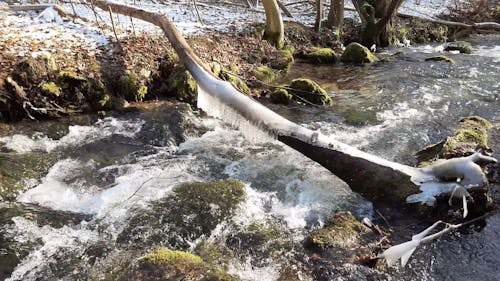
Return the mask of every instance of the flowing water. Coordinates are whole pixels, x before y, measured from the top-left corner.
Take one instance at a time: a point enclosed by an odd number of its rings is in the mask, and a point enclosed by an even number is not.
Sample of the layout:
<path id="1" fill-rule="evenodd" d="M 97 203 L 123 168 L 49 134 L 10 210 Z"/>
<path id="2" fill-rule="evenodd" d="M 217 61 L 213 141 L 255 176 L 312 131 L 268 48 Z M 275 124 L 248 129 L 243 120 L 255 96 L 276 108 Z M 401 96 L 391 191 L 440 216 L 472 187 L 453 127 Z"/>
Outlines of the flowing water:
<path id="1" fill-rule="evenodd" d="M 376 216 L 372 204 L 350 190 L 348 186 L 322 167 L 272 139 L 249 140 L 238 129 L 198 113 L 193 113 L 184 105 L 157 105 L 124 114 L 68 126 L 60 121 L 58 126 L 38 125 L 33 132 L 32 125 L 21 124 L 0 134 L 0 157 L 8 157 L 15 167 L 26 167 L 34 163 L 42 165 L 42 172 L 25 173 L 20 182 L 28 188 L 15 198 L 0 202 L 0 279 L 17 280 L 86 280 L 113 279 L 113 272 L 151 250 L 161 246 L 194 252 L 205 242 L 224 244 L 237 254 L 226 263 L 229 272 L 244 280 L 277 280 L 283 268 L 294 268 L 307 278 L 329 280 L 497 280 L 496 268 L 500 263 L 499 250 L 500 214 L 496 210 L 481 228 L 458 232 L 417 250 L 406 268 L 383 273 L 367 267 L 331 261 L 318 266 L 304 250 L 302 241 L 309 231 L 322 226 L 329 217 L 338 210 L 349 210 L 358 218 Z M 459 119 L 469 115 L 481 115 L 498 125 L 500 121 L 500 37 L 482 37 L 475 40 L 473 55 L 450 54 L 457 62 L 455 66 L 444 62 L 425 62 L 424 58 L 440 51 L 441 46 L 421 46 L 399 50 L 387 50 L 394 60 L 367 66 L 314 66 L 297 63 L 287 79 L 303 76 L 313 78 L 328 89 L 337 103 L 330 109 L 299 105 L 285 107 L 269 105 L 274 110 L 294 121 L 333 136 L 339 140 L 388 159 L 413 164 L 412 154 L 420 148 L 449 135 Z M 159 225 L 160 217 L 172 211 L 164 200 L 173 196 L 174 187 L 186 182 L 228 179 L 239 179 L 245 183 L 246 201 L 238 205 L 233 219 L 220 221 L 208 231 L 184 235 L 172 225 Z M 248 228 L 256 224 L 268 224 L 279 233 L 270 244 L 249 238 Z M 427 226 L 410 219 L 412 228 L 421 229 Z M 500 150 L 499 140 L 491 140 L 495 150 Z M 498 192 L 493 192 L 494 201 L 499 202 Z M 140 220 L 142 214 L 150 214 L 145 221 Z M 408 239 L 408 232 L 400 240 Z"/>

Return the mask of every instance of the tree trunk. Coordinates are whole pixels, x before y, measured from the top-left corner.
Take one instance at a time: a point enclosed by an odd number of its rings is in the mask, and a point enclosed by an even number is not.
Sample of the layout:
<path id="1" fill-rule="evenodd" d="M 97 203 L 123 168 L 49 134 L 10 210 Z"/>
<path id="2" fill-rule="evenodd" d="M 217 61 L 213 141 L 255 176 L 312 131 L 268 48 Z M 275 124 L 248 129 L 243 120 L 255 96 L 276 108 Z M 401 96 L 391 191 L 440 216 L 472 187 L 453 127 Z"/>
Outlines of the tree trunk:
<path id="1" fill-rule="evenodd" d="M 283 21 L 280 12 L 278 4 L 276 0 L 263 0 L 262 2 L 265 10 L 266 16 L 266 24 L 264 33 L 263 38 L 269 42 L 276 47 L 280 49 L 284 46 L 284 32 Z"/>
<path id="2" fill-rule="evenodd" d="M 327 27 L 333 29 L 339 38 L 343 24 L 344 18 L 344 0 L 331 0 L 330 3 L 330 7 L 328 15 Z"/>
<path id="3" fill-rule="evenodd" d="M 316 0 L 316 15 L 315 24 L 314 28 L 316 32 L 318 32 L 320 31 L 323 18 L 323 9 L 324 5 L 323 4 L 323 0 Z"/>
<path id="4" fill-rule="evenodd" d="M 352 0 L 352 1 L 362 20 L 361 43 L 369 48 L 374 44 L 381 47 L 385 47 L 395 43 L 393 33 L 393 29 L 391 21 L 398 8 L 402 4 L 403 0 Z"/>

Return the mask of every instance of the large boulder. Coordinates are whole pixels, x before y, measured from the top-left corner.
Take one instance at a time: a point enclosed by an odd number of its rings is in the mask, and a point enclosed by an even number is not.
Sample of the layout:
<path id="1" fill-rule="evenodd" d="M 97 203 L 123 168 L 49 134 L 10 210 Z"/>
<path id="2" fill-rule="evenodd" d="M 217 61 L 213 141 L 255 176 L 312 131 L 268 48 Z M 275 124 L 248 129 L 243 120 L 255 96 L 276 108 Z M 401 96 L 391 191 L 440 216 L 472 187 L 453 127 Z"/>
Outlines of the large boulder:
<path id="1" fill-rule="evenodd" d="M 173 194 L 165 198 L 152 203 L 149 209 L 139 213 L 130 219 L 128 227 L 119 235 L 118 241 L 126 243 L 132 242 L 138 245 L 142 243 L 148 245 L 158 242 L 167 243 L 173 247 L 180 248 L 190 247 L 187 241 L 193 241 L 203 235 L 207 235 L 221 223 L 229 219 L 234 215 L 238 205 L 247 199 L 243 182 L 236 180 L 224 180 L 222 181 L 198 182 L 184 183 L 174 187 Z"/>
<path id="2" fill-rule="evenodd" d="M 341 61 L 345 63 L 353 63 L 357 64 L 364 63 L 370 63 L 378 61 L 378 58 L 374 55 L 373 55 L 369 49 L 358 43 L 353 42 L 348 45 L 347 46 L 343 53 L 341 57 Z"/>
<path id="3" fill-rule="evenodd" d="M 333 101 L 326 91 L 319 85 L 315 82 L 309 79 L 298 78 L 293 80 L 290 85 L 291 90 L 293 94 L 301 99 L 305 100 L 313 104 L 327 106 L 333 106 Z"/>
<path id="4" fill-rule="evenodd" d="M 313 63 L 324 64 L 335 63 L 337 59 L 336 54 L 334 50 L 330 48 L 314 48 L 304 54 L 304 58 Z"/>

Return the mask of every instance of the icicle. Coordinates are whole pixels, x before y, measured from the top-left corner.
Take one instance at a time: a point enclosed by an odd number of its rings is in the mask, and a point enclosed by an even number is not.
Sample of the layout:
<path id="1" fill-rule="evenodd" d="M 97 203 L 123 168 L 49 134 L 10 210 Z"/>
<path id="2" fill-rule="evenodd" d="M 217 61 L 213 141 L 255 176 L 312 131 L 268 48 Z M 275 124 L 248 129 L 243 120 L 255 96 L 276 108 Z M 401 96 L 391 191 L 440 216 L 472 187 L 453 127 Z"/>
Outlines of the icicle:
<path id="1" fill-rule="evenodd" d="M 257 124 L 254 124 L 250 122 L 230 107 L 226 105 L 208 93 L 200 87 L 198 89 L 197 106 L 207 113 L 209 115 L 220 119 L 239 129 L 248 140 L 255 142 L 267 142 L 276 138 L 271 132 L 267 132 Z"/>
<path id="2" fill-rule="evenodd" d="M 412 236 L 412 240 L 393 246 L 384 251 L 379 257 L 385 258 L 388 266 L 392 266 L 396 265 L 397 261 L 401 258 L 401 266 L 404 267 L 407 263 L 410 257 L 415 250 L 417 246 L 421 243 L 428 233 L 438 226 L 438 224 L 442 223 L 440 220 L 423 231 L 417 234 Z"/>
<path id="3" fill-rule="evenodd" d="M 452 198 L 455 197 L 462 198 L 463 204 L 463 218 L 467 217 L 468 213 L 467 201 L 467 197 L 471 197 L 469 193 L 465 187 L 460 185 L 456 185 L 451 194 L 448 202 L 451 207 L 452 205 Z"/>

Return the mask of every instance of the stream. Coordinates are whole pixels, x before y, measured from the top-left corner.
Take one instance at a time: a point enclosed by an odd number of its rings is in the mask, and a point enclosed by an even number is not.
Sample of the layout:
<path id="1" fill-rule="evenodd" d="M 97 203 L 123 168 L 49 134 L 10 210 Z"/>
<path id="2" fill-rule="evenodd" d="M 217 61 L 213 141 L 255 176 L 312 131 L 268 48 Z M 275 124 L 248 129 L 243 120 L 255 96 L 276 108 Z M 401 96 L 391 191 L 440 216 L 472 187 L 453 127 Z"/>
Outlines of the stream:
<path id="1" fill-rule="evenodd" d="M 406 267 L 383 272 L 368 267 L 331 260 L 318 266 L 304 249 L 303 240 L 311 230 L 322 227 L 337 210 L 349 210 L 357 219 L 378 217 L 372 203 L 350 190 L 348 186 L 322 167 L 273 139 L 250 139 L 238 129 L 181 104 L 153 103 L 120 115 L 101 118 L 85 117 L 36 124 L 20 123 L 0 133 L 0 160 L 8 161 L 12 173 L 25 188 L 24 192 L 0 202 L 0 280 L 113 280 L 113 274 L 147 252 L 162 247 L 198 253 L 201 243 L 217 243 L 235 252 L 224 262 L 228 272 L 242 280 L 278 280 L 284 268 L 293 268 L 306 280 L 498 280 L 497 268 L 500 263 L 500 212 L 496 208 L 481 227 L 476 226 L 442 237 L 437 242 L 419 247 Z M 426 57 L 441 53 L 442 44 L 383 50 L 393 58 L 388 62 L 362 66 L 317 66 L 297 62 L 285 80 L 301 77 L 312 78 L 331 93 L 336 105 L 327 109 L 295 104 L 288 107 L 266 104 L 272 109 L 293 121 L 384 158 L 408 164 L 417 164 L 412 154 L 428 144 L 439 141 L 450 134 L 460 118 L 477 114 L 491 121 L 498 130 L 500 122 L 500 36 L 472 37 L 473 54 L 447 54 L 456 61 L 456 66 L 446 62 L 424 61 Z M 230 178 L 243 181 L 246 200 L 238 204 L 233 218 L 216 221 L 210 228 L 189 233 L 179 228 L 189 226 L 193 214 L 181 214 L 185 223 L 161 223 L 164 215 L 177 212 L 164 200 L 172 197 L 176 186 L 186 182 L 221 180 Z M 411 235 L 429 225 L 408 217 L 404 222 L 394 222 L 395 230 L 401 229 L 400 243 L 410 239 Z M 265 225 L 274 232 L 270 243 L 256 239 L 251 230 L 253 225 Z M 500 140 L 494 138 L 489 142 L 499 160 Z M 500 203 L 500 193 L 493 189 L 492 196 L 496 203 Z M 211 212 L 220 212 L 216 203 Z"/>

